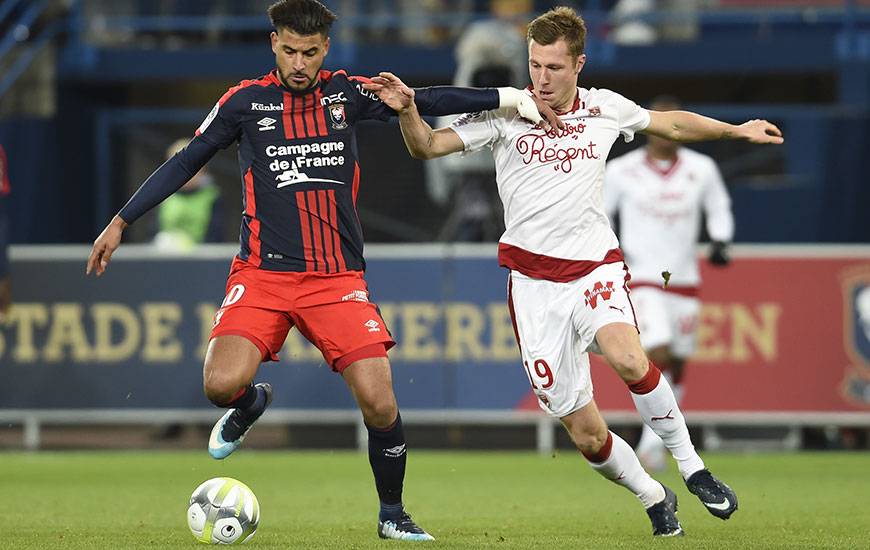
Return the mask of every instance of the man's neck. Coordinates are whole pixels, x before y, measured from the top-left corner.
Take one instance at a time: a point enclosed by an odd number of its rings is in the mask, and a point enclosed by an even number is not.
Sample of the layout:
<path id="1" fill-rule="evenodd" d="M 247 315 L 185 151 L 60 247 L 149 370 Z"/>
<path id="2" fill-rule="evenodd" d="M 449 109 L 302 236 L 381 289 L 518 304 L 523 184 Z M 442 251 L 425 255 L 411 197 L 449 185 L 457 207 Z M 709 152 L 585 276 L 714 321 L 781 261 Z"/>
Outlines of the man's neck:
<path id="1" fill-rule="evenodd" d="M 288 90 L 292 93 L 299 94 L 305 94 L 310 92 L 318 86 L 320 82 L 320 70 L 318 70 L 315 77 L 306 88 L 300 90 L 292 87 L 282 74 L 279 68 L 277 71 L 278 78 L 282 85 Z"/>
<path id="2" fill-rule="evenodd" d="M 670 161 L 674 162 L 677 158 L 677 149 L 667 149 L 665 150 L 651 147 L 647 147 L 646 152 L 648 157 L 653 160 Z"/>
<path id="3" fill-rule="evenodd" d="M 577 102 L 578 92 L 575 86 L 573 92 L 566 101 L 557 107 L 553 107 L 553 109 L 557 114 L 562 115 L 570 112 L 574 110 L 574 106 Z"/>

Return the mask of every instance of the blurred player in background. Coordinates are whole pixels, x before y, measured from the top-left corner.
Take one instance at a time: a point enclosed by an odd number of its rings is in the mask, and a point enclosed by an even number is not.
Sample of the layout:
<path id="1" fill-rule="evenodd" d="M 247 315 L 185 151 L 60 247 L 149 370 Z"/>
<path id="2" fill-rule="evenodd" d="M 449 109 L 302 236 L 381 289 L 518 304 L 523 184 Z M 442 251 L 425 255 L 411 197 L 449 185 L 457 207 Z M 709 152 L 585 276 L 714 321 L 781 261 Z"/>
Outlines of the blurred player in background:
<path id="1" fill-rule="evenodd" d="M 606 157 L 618 136 L 631 141 L 636 131 L 682 142 L 716 139 L 741 139 L 756 143 L 783 143 L 779 129 L 766 121 L 755 120 L 736 126 L 684 111 L 649 111 L 610 90 L 577 88 L 577 78 L 584 65 L 585 23 L 571 8 L 559 7 L 535 19 L 528 28 L 529 62 L 533 93 L 561 115 L 563 127 L 546 131 L 531 125 L 506 109 L 460 116 L 451 126 L 435 131 L 421 118 L 411 89 L 390 73 L 382 73 L 368 86 L 400 113 L 399 119 L 407 147 L 414 157 L 425 159 L 487 147 L 493 148 L 500 196 L 504 205 L 506 230 L 499 242 L 499 262 L 510 270 L 508 299 L 525 370 L 543 409 L 563 422 L 575 444 L 597 472 L 634 493 L 646 509 L 656 537 L 682 535 L 682 528 L 676 517 L 677 499 L 673 492 L 649 476 L 628 444 L 608 429 L 593 400 L 588 351 L 601 353 L 629 388 L 638 411 L 675 457 L 687 486 L 715 516 L 726 519 L 737 509 L 736 493 L 710 473 L 692 445 L 687 427 L 669 384 L 642 350 L 628 290 L 628 269 L 603 207 L 602 191 Z"/>
<path id="2" fill-rule="evenodd" d="M 163 249 L 176 250 L 190 250 L 199 244 L 221 242 L 223 233 L 223 205 L 219 188 L 214 183 L 214 178 L 205 165 L 186 183 L 176 192 L 159 205 L 157 220 L 157 230 L 154 240 L 155 245 Z M 170 159 L 185 148 L 190 140 L 183 138 L 174 142 L 167 150 L 167 159 Z"/>
<path id="3" fill-rule="evenodd" d="M 9 227 L 8 216 L 7 197 L 10 191 L 10 186 L 8 166 L 8 160 L 4 148 L 0 144 L 0 322 L 4 321 L 11 306 L 12 292 L 11 278 L 9 273 L 8 252 Z"/>
<path id="4" fill-rule="evenodd" d="M 604 190 L 605 208 L 612 221 L 618 213 L 620 244 L 632 273 L 631 296 L 637 318 L 641 343 L 651 361 L 657 365 L 672 387 L 678 404 L 684 396 L 683 376 L 685 361 L 694 353 L 701 304 L 698 295 L 700 280 L 696 249 L 700 233 L 702 212 L 706 218 L 706 228 L 712 242 L 709 260 L 714 267 L 728 265 L 727 245 L 733 240 L 734 224 L 729 195 L 715 161 L 710 157 L 683 147 L 673 141 L 650 135 L 647 144 L 607 163 Z M 648 425 L 644 426 L 636 451 L 642 463 L 650 470 L 663 470 L 666 464 L 665 444 Z M 663 96 L 652 101 L 649 108 L 655 111 L 670 111 L 682 108 L 676 98 Z M 662 279 L 663 270 L 669 274 L 667 284 Z"/>
<path id="5" fill-rule="evenodd" d="M 369 435 L 369 458 L 380 500 L 378 535 L 385 539 L 432 540 L 431 536 L 415 524 L 402 505 L 402 492 L 406 460 L 405 438 L 393 389 L 387 351 L 395 344 L 375 304 L 371 302 L 364 276 L 363 239 L 355 204 L 361 181 L 354 125 L 368 119 L 385 121 L 396 113 L 363 87 L 368 79 L 321 69 L 330 46 L 329 31 L 336 16 L 317 0 L 281 0 L 267 10 L 273 25 L 271 43 L 278 68 L 260 78 L 241 82 L 222 96 L 187 147 L 153 173 L 96 239 L 86 270 L 101 275 L 120 243 L 123 230 L 190 180 L 218 150 L 238 142 L 244 196 L 240 252 L 233 262 L 221 308 L 216 314 L 204 366 L 204 391 L 211 402 L 228 410 L 213 428 L 207 449 L 214 458 L 222 459 L 239 447 L 249 429 L 272 401 L 272 387 L 266 383 L 252 384 L 261 362 L 275 360 L 289 330 L 294 326 L 321 351 L 328 365 L 346 381 L 361 410 Z M 519 109 L 533 120 L 541 121 L 534 99 L 514 88 L 476 89 L 446 87 L 422 89 L 416 93 L 422 109 L 432 116 L 498 108 Z M 551 110 L 541 103 L 541 108 L 556 120 Z"/>

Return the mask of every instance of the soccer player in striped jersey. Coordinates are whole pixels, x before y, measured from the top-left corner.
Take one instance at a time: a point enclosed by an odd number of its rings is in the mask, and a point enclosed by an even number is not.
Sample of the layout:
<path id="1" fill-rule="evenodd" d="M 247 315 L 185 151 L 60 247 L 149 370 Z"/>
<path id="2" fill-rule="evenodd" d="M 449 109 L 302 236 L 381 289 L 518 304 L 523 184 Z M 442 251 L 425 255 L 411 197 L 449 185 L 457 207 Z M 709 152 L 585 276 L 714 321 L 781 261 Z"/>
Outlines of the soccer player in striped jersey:
<path id="1" fill-rule="evenodd" d="M 627 385 L 643 421 L 662 439 L 676 460 L 688 488 L 713 515 L 726 520 L 738 507 L 735 493 L 711 474 L 693 447 L 686 424 L 666 379 L 648 359 L 641 346 L 627 285 L 630 278 L 622 254 L 603 207 L 602 192 L 605 159 L 618 136 L 630 141 L 637 131 L 683 142 L 716 139 L 741 139 L 756 143 L 782 143 L 781 131 L 767 121 L 755 120 L 736 126 L 685 111 L 649 111 L 611 90 L 578 87 L 577 80 L 585 62 L 585 22 L 574 10 L 561 6 L 535 19 L 528 27 L 529 65 L 532 87 L 526 92 L 539 97 L 559 113 L 564 126 L 547 131 L 533 126 L 506 109 L 465 114 L 448 127 L 434 131 L 421 117 L 414 103 L 415 92 L 388 73 L 382 73 L 368 86 L 396 109 L 407 147 L 415 158 L 427 159 L 487 147 L 492 148 L 496 166 L 496 180 L 504 206 L 506 229 L 499 242 L 499 262 L 509 269 L 508 300 L 525 372 L 543 410 L 560 419 L 577 447 L 599 474 L 634 493 L 647 511 L 655 536 L 676 536 L 684 533 L 676 515 L 677 495 L 647 474 L 629 444 L 608 430 L 593 398 L 588 352 L 601 353 Z"/>
<path id="2" fill-rule="evenodd" d="M 377 532 L 382 539 L 433 540 L 405 511 L 401 499 L 407 452 L 401 419 L 394 394 L 387 351 L 395 344 L 375 304 L 371 302 L 364 275 L 363 240 L 355 204 L 361 186 L 355 128 L 357 122 L 369 119 L 386 120 L 396 113 L 365 87 L 368 79 L 321 69 L 330 46 L 329 29 L 336 16 L 317 0 L 281 0 L 267 10 L 274 28 L 270 38 L 277 68 L 263 77 L 244 81 L 225 92 L 201 125 L 188 146 L 153 173 L 96 239 L 86 270 L 101 275 L 120 243 L 123 229 L 187 182 L 219 150 L 237 142 L 243 193 L 240 252 L 233 262 L 222 305 L 216 314 L 204 366 L 204 389 L 209 401 L 228 410 L 213 428 L 207 449 L 214 458 L 222 459 L 238 448 L 247 432 L 272 400 L 272 387 L 266 383 L 251 383 L 262 361 L 275 360 L 289 330 L 294 326 L 321 351 L 328 365 L 343 377 L 361 410 L 369 435 L 369 458 L 381 504 Z M 515 109 L 539 123 L 538 107 L 557 121 L 550 109 L 515 88 L 477 89 L 441 87 L 417 90 L 420 107 L 431 116 L 500 108 Z"/>

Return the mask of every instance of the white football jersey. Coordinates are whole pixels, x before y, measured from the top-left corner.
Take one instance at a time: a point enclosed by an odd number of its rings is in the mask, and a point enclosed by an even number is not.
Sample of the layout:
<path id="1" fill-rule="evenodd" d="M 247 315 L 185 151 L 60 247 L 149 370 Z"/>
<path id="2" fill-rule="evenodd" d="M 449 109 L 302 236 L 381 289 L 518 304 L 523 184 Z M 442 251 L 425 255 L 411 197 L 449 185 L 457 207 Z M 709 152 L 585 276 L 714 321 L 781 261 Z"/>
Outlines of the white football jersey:
<path id="1" fill-rule="evenodd" d="M 500 262 L 527 275 L 554 280 L 572 280 L 569 276 L 561 279 L 539 269 L 527 270 L 516 267 L 505 257 L 517 252 L 527 260 L 524 265 L 563 265 L 567 263 L 599 264 L 607 257 L 609 261 L 617 261 L 618 243 L 604 209 L 602 193 L 605 163 L 612 145 L 620 134 L 629 142 L 636 132 L 647 127 L 650 119 L 648 111 L 620 95 L 609 90 L 578 88 L 578 95 L 572 110 L 561 116 L 567 127 L 547 133 L 520 117 L 514 108 L 462 115 L 450 126 L 462 140 L 468 153 L 487 146 L 493 150 L 498 188 L 504 207 L 505 231 L 500 240 Z"/>
<path id="2" fill-rule="evenodd" d="M 696 250 L 700 229 L 702 209 L 706 214 L 707 230 L 712 240 L 732 241 L 734 232 L 734 223 L 729 196 L 720 173 L 713 159 L 690 149 L 679 148 L 676 162 L 658 162 L 648 157 L 645 148 L 639 148 L 611 161 L 607 165 L 604 194 L 607 213 L 612 216 L 618 212 L 620 223 L 620 242 L 634 282 L 645 282 L 662 285 L 662 271 L 671 272 L 670 286 L 698 286 L 700 279 Z"/>

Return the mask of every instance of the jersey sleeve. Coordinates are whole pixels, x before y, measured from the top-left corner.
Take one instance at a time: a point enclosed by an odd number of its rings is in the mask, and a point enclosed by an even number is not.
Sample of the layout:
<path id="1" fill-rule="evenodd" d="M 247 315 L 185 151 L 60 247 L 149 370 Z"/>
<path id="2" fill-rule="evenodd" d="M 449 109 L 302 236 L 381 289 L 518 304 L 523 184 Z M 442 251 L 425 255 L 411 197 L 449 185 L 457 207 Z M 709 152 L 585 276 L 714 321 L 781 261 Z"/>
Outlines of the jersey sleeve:
<path id="1" fill-rule="evenodd" d="M 459 136 L 463 143 L 465 152 L 471 152 L 479 150 L 485 147 L 492 147 L 501 135 L 498 111 L 483 111 L 481 112 L 463 114 L 452 122 L 449 127 Z"/>
<path id="2" fill-rule="evenodd" d="M 389 107 L 373 92 L 364 89 L 363 84 L 370 82 L 370 79 L 359 76 L 349 76 L 348 81 L 356 97 L 357 107 L 357 120 L 376 120 L 384 122 L 396 114 L 394 110 Z"/>
<path id="3" fill-rule="evenodd" d="M 632 101 L 617 93 L 612 91 L 617 112 L 619 131 L 625 142 L 633 141 L 635 133 L 644 129 L 650 124 L 650 116 L 649 112 Z"/>
<path id="4" fill-rule="evenodd" d="M 706 216 L 707 231 L 713 241 L 731 242 L 733 240 L 735 227 L 730 198 L 720 172 L 714 161 L 710 158 L 707 181 L 704 189 L 703 204 Z"/>
<path id="5" fill-rule="evenodd" d="M 195 134 L 208 144 L 220 149 L 224 149 L 240 138 L 241 129 L 241 111 L 242 100 L 238 92 L 242 84 L 227 91 L 218 101 L 197 130 Z"/>

